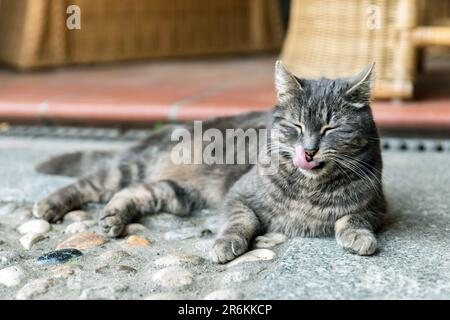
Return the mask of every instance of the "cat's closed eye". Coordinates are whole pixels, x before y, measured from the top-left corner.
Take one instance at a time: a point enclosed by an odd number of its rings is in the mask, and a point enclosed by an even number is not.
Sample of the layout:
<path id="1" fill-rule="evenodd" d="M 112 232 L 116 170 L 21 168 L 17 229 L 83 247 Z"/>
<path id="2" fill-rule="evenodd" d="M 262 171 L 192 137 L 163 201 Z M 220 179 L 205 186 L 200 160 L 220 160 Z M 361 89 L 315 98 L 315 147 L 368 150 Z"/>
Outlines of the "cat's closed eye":
<path id="1" fill-rule="evenodd" d="M 333 130 L 337 128 L 336 126 L 326 125 L 324 126 L 323 126 L 320 132 L 322 136 L 326 135 L 328 133 Z"/>
<path id="2" fill-rule="evenodd" d="M 303 134 L 304 128 L 303 130 L 303 125 L 298 123 L 295 123 L 287 121 L 281 121 L 280 124 L 283 127 L 289 129 L 295 129 L 298 133 L 299 134 Z"/>

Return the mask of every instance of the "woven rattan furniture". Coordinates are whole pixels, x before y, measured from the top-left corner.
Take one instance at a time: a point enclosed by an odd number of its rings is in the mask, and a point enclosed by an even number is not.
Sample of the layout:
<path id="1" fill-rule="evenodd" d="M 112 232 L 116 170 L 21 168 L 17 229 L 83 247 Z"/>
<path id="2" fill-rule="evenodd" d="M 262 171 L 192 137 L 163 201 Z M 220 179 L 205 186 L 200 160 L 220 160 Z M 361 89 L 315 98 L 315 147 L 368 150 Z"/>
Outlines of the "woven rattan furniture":
<path id="1" fill-rule="evenodd" d="M 0 0 L 0 61 L 25 69 L 42 66 L 81 63 L 107 62 L 125 60 L 205 54 L 245 52 L 280 49 L 283 39 L 283 29 L 279 4 L 277 0 L 222 0 L 218 1 L 204 0 L 94 0 Z M 68 16 L 66 10 L 69 5 L 78 5 L 81 10 L 81 30 L 68 30 L 65 23 Z"/>
<path id="2" fill-rule="evenodd" d="M 376 61 L 376 80 L 374 98 L 413 98 L 413 88 L 418 62 L 417 48 L 424 46 L 450 45 L 450 25 L 433 24 L 437 21 L 445 21 L 450 15 L 450 1 L 446 0 L 325 0 L 292 0 L 290 23 L 287 36 L 282 51 L 282 58 L 294 73 L 307 77 L 327 76 L 333 78 L 355 73 L 372 62 Z"/>

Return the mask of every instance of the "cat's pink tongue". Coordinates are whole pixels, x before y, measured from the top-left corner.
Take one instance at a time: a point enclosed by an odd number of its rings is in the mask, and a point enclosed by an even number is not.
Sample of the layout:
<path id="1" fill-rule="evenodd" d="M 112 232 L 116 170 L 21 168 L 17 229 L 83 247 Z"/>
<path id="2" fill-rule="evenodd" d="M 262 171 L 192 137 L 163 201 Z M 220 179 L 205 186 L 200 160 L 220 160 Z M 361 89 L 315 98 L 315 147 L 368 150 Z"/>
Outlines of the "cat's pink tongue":
<path id="1" fill-rule="evenodd" d="M 306 159 L 306 155 L 303 147 L 301 146 L 296 146 L 295 149 L 295 156 L 293 160 L 293 162 L 294 166 L 300 168 L 308 170 L 310 170 L 314 168 L 320 164 L 314 161 L 307 161 Z"/>

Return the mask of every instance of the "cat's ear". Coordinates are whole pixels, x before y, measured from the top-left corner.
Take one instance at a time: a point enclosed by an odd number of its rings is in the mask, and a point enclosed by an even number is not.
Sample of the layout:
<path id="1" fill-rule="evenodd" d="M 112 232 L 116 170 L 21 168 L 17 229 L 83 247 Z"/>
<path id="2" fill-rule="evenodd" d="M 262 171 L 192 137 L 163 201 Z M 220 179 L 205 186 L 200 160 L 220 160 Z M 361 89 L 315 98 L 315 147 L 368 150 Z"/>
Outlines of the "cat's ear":
<path id="1" fill-rule="evenodd" d="M 299 81 L 293 74 L 289 72 L 280 60 L 277 60 L 275 67 L 275 84 L 277 96 L 279 102 L 284 102 L 288 100 L 292 97 L 299 94 L 299 92 L 303 92 L 303 89 Z"/>
<path id="2" fill-rule="evenodd" d="M 356 107 L 359 108 L 366 106 L 370 100 L 371 92 L 371 85 L 373 77 L 373 72 L 375 64 L 376 63 L 372 63 L 359 73 L 356 75 L 348 79 L 348 88 L 345 93 L 346 100 Z"/>

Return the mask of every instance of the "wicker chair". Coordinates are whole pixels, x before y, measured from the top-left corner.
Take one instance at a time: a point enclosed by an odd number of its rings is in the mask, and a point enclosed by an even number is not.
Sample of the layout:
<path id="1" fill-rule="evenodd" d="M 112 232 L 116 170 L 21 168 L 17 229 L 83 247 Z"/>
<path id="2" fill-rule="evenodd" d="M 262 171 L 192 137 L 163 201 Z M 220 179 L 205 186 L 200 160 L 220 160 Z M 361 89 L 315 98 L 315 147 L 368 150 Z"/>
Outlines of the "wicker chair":
<path id="1" fill-rule="evenodd" d="M 223 0 L 219 1 L 201 0 L 33 0 L 0 0 L 0 60 L 21 69 L 68 64 L 106 62 L 125 60 L 205 54 L 247 52 L 279 49 L 283 43 L 284 32 L 278 0 Z M 66 25 L 66 10 L 69 5 L 78 5 L 81 9 L 81 30 L 67 30 Z"/>
<path id="2" fill-rule="evenodd" d="M 434 46 L 439 45 L 450 46 L 450 26 L 431 25 L 433 21 L 444 20 L 450 16 L 450 0 L 444 0 L 388 0 L 292 0 L 290 23 L 281 56 L 294 73 L 307 77 L 327 76 L 333 78 L 355 73 L 371 62 L 376 61 L 376 80 L 374 98 L 412 98 L 418 59 L 417 48 L 425 46 Z"/>

